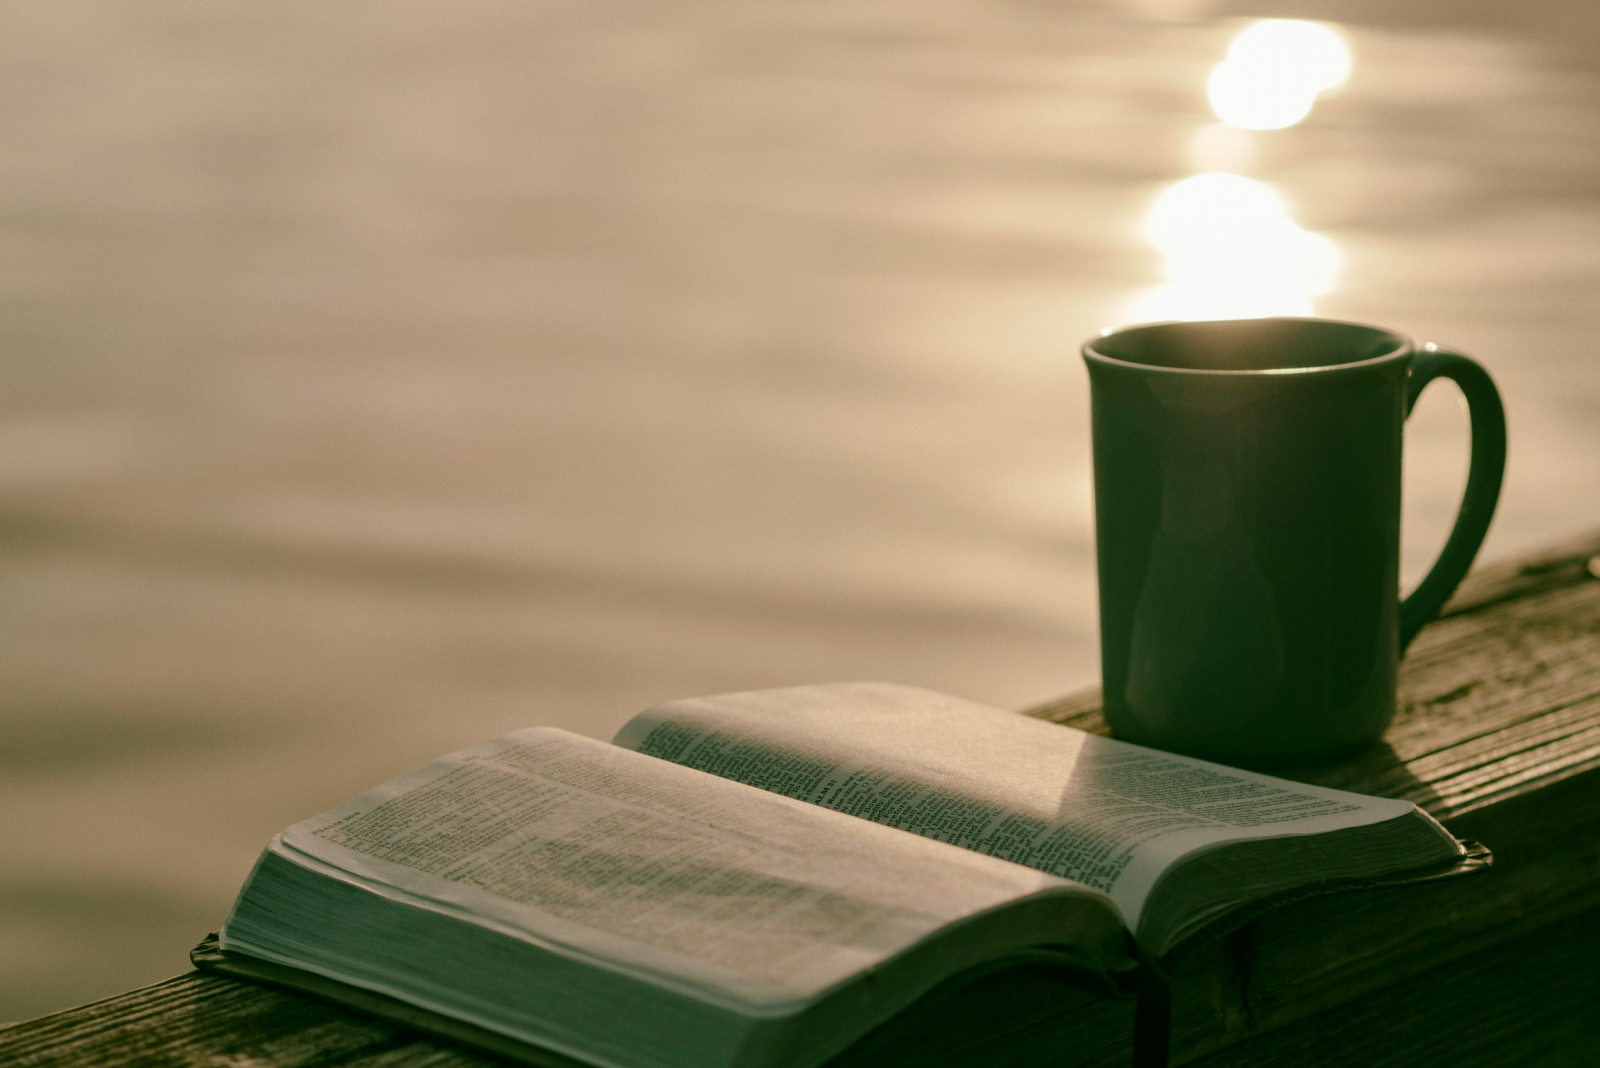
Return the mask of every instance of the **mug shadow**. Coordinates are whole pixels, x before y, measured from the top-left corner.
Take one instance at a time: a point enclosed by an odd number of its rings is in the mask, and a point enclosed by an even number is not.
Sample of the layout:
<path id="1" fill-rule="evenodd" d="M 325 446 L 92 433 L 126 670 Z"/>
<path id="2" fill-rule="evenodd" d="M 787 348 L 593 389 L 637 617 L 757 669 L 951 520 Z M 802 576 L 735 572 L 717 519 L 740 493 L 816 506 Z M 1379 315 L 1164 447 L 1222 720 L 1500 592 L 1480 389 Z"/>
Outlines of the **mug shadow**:
<path id="1" fill-rule="evenodd" d="M 1429 784 L 1412 773 L 1403 759 L 1387 741 L 1380 741 L 1354 754 L 1330 761 L 1259 769 L 1265 773 L 1310 785 L 1323 786 L 1364 794 L 1409 800 L 1437 817 L 1443 808 L 1441 795 Z M 1024 709 L 1024 715 L 1110 737 L 1112 732 L 1103 715 L 1100 688 L 1094 687 Z"/>
<path id="2" fill-rule="evenodd" d="M 1442 799 L 1433 786 L 1412 773 L 1403 759 L 1387 741 L 1380 741 L 1356 754 L 1338 761 L 1267 769 L 1270 774 L 1301 783 L 1411 801 L 1426 811 L 1435 815 L 1442 806 Z"/>

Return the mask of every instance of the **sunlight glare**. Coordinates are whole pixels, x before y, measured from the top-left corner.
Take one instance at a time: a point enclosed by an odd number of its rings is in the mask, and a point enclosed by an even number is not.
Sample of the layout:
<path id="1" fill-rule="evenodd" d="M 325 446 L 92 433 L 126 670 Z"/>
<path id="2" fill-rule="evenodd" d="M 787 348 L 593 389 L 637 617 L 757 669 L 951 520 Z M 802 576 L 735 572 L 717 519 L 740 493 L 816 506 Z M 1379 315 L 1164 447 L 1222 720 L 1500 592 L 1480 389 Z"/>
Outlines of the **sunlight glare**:
<path id="1" fill-rule="evenodd" d="M 1165 255 L 1166 284 L 1143 295 L 1127 310 L 1125 321 L 1246 318 L 1273 315 L 1312 315 L 1313 299 L 1336 286 L 1343 261 L 1338 247 L 1325 236 L 1304 230 L 1290 218 L 1288 205 L 1271 186 L 1229 173 L 1208 173 L 1190 177 L 1167 188 L 1155 201 L 1146 220 L 1145 235 Z"/>
<path id="2" fill-rule="evenodd" d="M 1350 75 L 1351 57 L 1345 41 L 1336 31 L 1321 23 L 1287 19 L 1265 19 L 1254 22 L 1235 37 L 1223 62 L 1214 71 L 1208 83 L 1208 97 L 1217 116 L 1230 126 L 1251 130 L 1282 129 L 1304 120 L 1318 98 L 1340 88 Z"/>

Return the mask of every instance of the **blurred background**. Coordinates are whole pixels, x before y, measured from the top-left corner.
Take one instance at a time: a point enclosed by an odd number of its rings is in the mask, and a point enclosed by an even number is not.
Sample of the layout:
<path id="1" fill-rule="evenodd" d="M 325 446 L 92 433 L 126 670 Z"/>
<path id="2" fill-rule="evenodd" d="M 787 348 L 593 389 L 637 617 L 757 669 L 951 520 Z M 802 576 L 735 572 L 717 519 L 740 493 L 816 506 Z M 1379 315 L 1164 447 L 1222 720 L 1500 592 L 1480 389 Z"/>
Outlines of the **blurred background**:
<path id="1" fill-rule="evenodd" d="M 1505 557 L 1600 522 L 1600 7 L 1584 0 L 1240 2 L 1233 0 L 827 0 L 236 2 L 50 0 L 0 13 L 0 1022 L 27 1018 L 185 971 L 187 948 L 218 926 L 257 852 L 273 833 L 437 755 L 518 726 L 550 724 L 606 739 L 636 710 L 679 695 L 850 678 L 891 679 L 1015 707 L 1092 684 L 1098 676 L 1085 379 L 1076 345 L 1103 327 L 1136 319 L 1312 313 L 1375 322 L 1476 354 L 1500 381 L 1513 429 L 1508 483 L 1484 558 Z M 1430 388 L 1408 430 L 1405 575 L 1415 582 L 1444 536 L 1465 474 L 1465 427 L 1451 385 Z"/>

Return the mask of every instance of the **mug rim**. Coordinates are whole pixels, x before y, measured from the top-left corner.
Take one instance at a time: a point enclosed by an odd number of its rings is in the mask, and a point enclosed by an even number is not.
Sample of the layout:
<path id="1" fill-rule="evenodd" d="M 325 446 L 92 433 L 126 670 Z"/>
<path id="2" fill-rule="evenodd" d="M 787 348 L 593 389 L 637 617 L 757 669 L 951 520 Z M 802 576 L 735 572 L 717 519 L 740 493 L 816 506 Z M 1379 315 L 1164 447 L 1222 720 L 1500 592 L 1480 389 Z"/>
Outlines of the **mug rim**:
<path id="1" fill-rule="evenodd" d="M 1104 329 L 1098 335 L 1083 342 L 1080 350 L 1083 359 L 1150 373 L 1207 376 L 1280 376 L 1335 372 L 1364 368 L 1412 356 L 1418 350 L 1412 338 L 1393 329 L 1355 321 L 1312 316 L 1262 316 L 1235 320 L 1163 320 L 1126 324 Z M 1240 369 L 1173 367 L 1124 359 L 1098 352 L 1092 347 L 1102 340 L 1131 332 L 1159 328 L 1223 322 L 1241 323 L 1247 322 L 1304 323 L 1331 324 L 1368 330 L 1391 337 L 1397 342 L 1392 349 L 1377 356 L 1345 362 L 1301 367 L 1248 368 Z"/>

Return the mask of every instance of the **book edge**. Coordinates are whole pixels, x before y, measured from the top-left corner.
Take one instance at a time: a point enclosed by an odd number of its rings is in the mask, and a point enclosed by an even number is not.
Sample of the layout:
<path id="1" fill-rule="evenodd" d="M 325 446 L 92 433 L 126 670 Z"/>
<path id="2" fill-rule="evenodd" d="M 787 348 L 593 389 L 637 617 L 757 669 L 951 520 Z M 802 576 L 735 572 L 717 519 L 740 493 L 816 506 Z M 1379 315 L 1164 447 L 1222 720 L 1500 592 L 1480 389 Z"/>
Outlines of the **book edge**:
<path id="1" fill-rule="evenodd" d="M 259 984 L 305 996 L 379 1019 L 425 1037 L 441 1039 L 535 1068 L 596 1068 L 596 1064 L 522 1040 L 383 994 L 308 971 L 221 947 L 217 933 L 211 933 L 190 951 L 190 960 L 201 972 Z M 948 976 L 903 1009 L 879 1023 L 827 1058 L 832 1060 L 927 999 L 964 986 L 1000 969 L 1029 965 L 1049 967 L 1071 977 L 1069 984 L 1101 997 L 1120 1001 L 1134 997 L 1139 986 L 1139 968 L 1103 974 L 1047 946 L 975 965 Z"/>
<path id="2" fill-rule="evenodd" d="M 257 983 L 303 995 L 372 1016 L 414 1032 L 451 1041 L 536 1068 L 594 1068 L 594 1064 L 383 994 L 307 971 L 235 951 L 222 949 L 217 934 L 211 933 L 190 951 L 190 960 L 199 971 Z"/>
<path id="3" fill-rule="evenodd" d="M 1489 848 L 1474 840 L 1456 839 L 1464 851 L 1457 856 L 1425 867 L 1365 878 L 1342 877 L 1312 882 L 1242 904 L 1206 921 L 1195 931 L 1178 939 L 1156 958 L 1168 971 L 1196 952 L 1234 933 L 1255 920 L 1278 909 L 1303 900 L 1351 892 L 1415 885 L 1468 875 L 1492 867 L 1493 855 Z"/>

